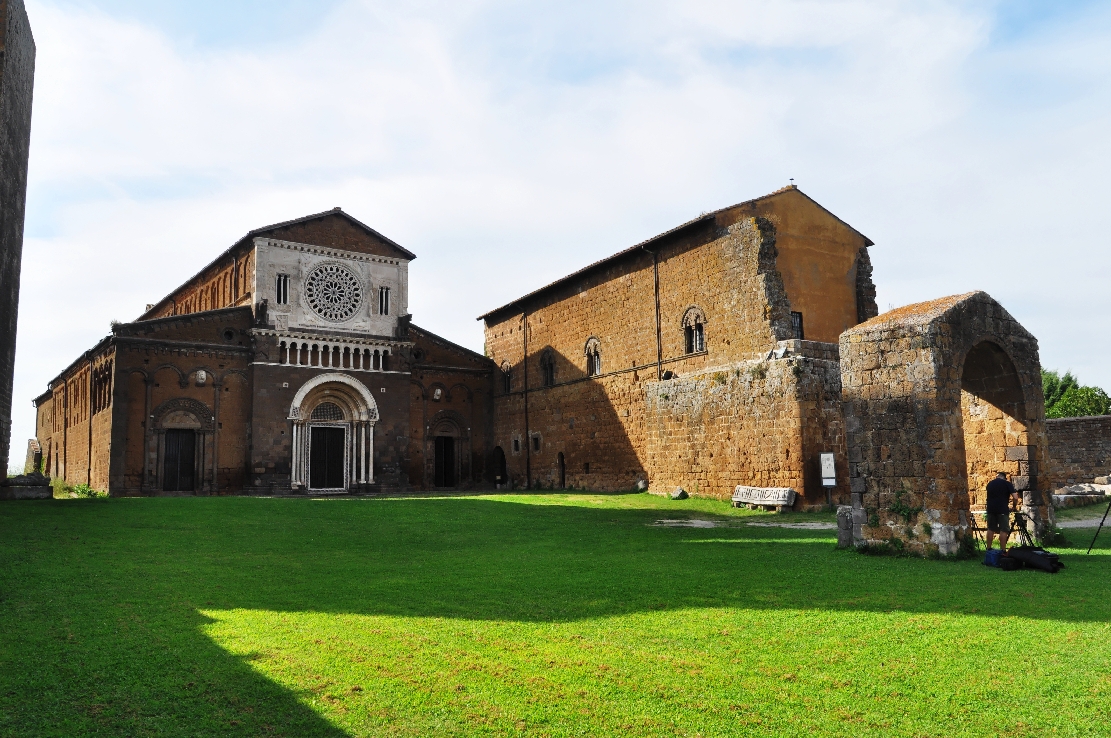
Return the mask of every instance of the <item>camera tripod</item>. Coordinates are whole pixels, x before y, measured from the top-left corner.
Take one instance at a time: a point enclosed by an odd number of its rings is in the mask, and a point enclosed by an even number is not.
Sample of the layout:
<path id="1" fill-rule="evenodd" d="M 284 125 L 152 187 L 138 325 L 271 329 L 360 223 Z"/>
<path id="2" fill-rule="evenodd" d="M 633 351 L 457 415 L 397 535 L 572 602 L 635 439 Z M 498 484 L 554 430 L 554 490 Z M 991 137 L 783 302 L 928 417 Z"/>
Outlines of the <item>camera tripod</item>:
<path id="1" fill-rule="evenodd" d="M 1108 513 L 1111 513 L 1111 502 L 1109 502 L 1108 507 L 1103 517 L 1097 530 L 1087 551 L 1089 555 L 1099 534 L 1108 516 Z"/>
<path id="2" fill-rule="evenodd" d="M 1013 513 L 1013 518 L 1008 535 L 1009 538 L 1011 534 L 1018 534 L 1019 545 L 1023 545 L 1032 547 L 1035 546 L 1034 540 L 1030 533 L 1027 525 L 1028 519 L 1024 513 L 1016 509 Z"/>
<path id="3" fill-rule="evenodd" d="M 1034 546 L 1034 540 L 1027 526 L 1028 518 L 1024 513 L 1018 510 L 1013 510 L 1013 518 L 1007 534 L 1009 540 L 1013 540 L 1012 535 L 1016 533 L 1019 545 Z M 983 544 L 986 549 L 986 529 L 980 527 L 974 515 L 970 517 L 971 521 L 970 528 L 976 541 Z M 1108 511 L 1111 512 L 1111 506 Z"/>

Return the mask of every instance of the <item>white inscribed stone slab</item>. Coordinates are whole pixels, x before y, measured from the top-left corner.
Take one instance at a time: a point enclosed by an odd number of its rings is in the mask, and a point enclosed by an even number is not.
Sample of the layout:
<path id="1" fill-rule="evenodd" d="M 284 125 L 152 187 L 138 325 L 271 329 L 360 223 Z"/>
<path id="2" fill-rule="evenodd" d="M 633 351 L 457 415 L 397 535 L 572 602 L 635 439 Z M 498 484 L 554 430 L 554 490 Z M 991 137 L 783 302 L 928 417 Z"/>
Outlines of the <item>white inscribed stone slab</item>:
<path id="1" fill-rule="evenodd" d="M 763 488 L 738 485 L 735 489 L 732 499 L 733 503 L 785 506 L 792 506 L 796 495 L 795 489 L 790 488 Z"/>

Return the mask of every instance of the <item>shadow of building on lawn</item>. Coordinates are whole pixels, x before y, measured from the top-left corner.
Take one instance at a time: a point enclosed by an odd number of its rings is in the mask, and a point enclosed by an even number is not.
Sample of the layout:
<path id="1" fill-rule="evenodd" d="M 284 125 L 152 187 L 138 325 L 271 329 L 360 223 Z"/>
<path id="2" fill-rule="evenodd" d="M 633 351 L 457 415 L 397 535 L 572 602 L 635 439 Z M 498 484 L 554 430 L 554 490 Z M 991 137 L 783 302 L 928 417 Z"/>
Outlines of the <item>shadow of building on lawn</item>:
<path id="1" fill-rule="evenodd" d="M 656 527 L 654 520 L 677 515 L 673 510 L 594 508 L 586 497 L 575 505 L 470 498 L 381 500 L 165 499 L 48 502 L 7 505 L 0 527 L 4 566 L 0 610 L 7 629 L 0 680 L 1 731 L 35 735 L 53 731 L 181 734 L 343 736 L 295 693 L 272 682 L 207 637 L 205 611 L 241 609 L 527 622 L 563 622 L 669 609 L 725 608 L 934 613 L 1097 622 L 1111 620 L 1111 584 L 1103 577 L 1084 576 L 1100 564 L 1069 556 L 1068 577 L 1018 573 L 1005 577 L 976 563 L 866 557 L 835 550 L 831 532 L 745 527 L 737 517 L 714 529 Z"/>

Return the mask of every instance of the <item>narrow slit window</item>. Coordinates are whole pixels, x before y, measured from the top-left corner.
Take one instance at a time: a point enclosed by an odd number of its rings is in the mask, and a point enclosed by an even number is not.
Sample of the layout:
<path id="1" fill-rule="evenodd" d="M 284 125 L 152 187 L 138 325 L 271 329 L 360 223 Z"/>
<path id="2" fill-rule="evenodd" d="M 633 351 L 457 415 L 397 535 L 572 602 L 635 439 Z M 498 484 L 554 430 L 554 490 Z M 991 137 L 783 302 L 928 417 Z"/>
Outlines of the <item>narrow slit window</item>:
<path id="1" fill-rule="evenodd" d="M 285 305 L 289 303 L 289 275 L 283 274 L 278 274 L 276 280 L 276 303 L 280 305 Z"/>
<path id="2" fill-rule="evenodd" d="M 803 316 L 801 312 L 791 312 L 792 327 L 795 337 L 800 340 L 804 340 L 804 331 Z"/>
<path id="3" fill-rule="evenodd" d="M 379 314 L 387 317 L 390 313 L 390 287 L 379 287 Z"/>
<path id="4" fill-rule="evenodd" d="M 532 440 L 533 444 L 533 450 L 537 452 L 541 451 L 541 440 L 539 436 L 533 436 Z"/>
<path id="5" fill-rule="evenodd" d="M 543 383 L 544 387 L 552 387 L 555 383 L 555 363 L 551 352 L 545 351 L 541 358 L 541 368 Z"/>

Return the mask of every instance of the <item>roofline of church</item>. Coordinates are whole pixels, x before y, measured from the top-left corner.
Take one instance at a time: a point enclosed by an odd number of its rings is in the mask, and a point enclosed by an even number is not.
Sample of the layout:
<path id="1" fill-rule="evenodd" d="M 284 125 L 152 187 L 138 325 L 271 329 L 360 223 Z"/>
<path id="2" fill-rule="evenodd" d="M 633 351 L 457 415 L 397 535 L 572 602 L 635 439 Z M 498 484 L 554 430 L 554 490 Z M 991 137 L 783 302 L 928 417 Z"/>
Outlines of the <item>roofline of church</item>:
<path id="1" fill-rule="evenodd" d="M 404 253 L 409 260 L 413 260 L 417 258 L 413 253 L 399 244 L 358 220 L 337 206 L 329 210 L 266 226 L 251 231 L 236 244 L 259 235 L 267 231 L 299 224 L 328 215 L 337 214 L 341 215 L 393 247 Z"/>
<path id="2" fill-rule="evenodd" d="M 120 331 L 134 325 L 139 330 L 147 330 L 151 327 L 161 323 L 184 320 L 203 320 L 212 317 L 219 317 L 223 314 L 238 311 L 245 311 L 253 317 L 254 312 L 252 304 L 238 305 L 166 316 L 144 320 L 138 320 L 125 323 L 116 323 L 112 328 L 113 335 L 130 335 Z"/>
<path id="3" fill-rule="evenodd" d="M 450 348 L 461 352 L 474 358 L 488 362 L 493 366 L 497 366 L 489 357 L 453 342 L 424 328 L 410 322 L 409 327 L 410 330 L 415 330 L 427 338 L 440 342 Z"/>
<path id="4" fill-rule="evenodd" d="M 48 383 L 48 390 L 31 401 L 38 407 L 38 401 L 48 394 L 52 394 L 54 387 L 70 373 L 80 366 L 83 362 L 87 362 L 113 344 L 117 338 L 130 338 L 130 334 L 121 332 L 120 329 L 130 326 L 137 326 L 142 329 L 146 329 L 161 322 L 191 319 L 204 319 L 210 316 L 219 317 L 219 314 L 237 311 L 246 311 L 253 316 L 252 306 L 243 305 L 171 316 L 143 321 L 134 321 L 127 323 L 115 323 L 111 329 L 111 333 L 100 340 L 91 348 L 83 352 L 52 379 Z"/>
<path id="5" fill-rule="evenodd" d="M 416 255 L 344 211 L 338 206 L 332 209 L 286 221 L 265 226 L 251 230 L 218 255 L 210 262 L 188 279 L 172 290 L 138 317 L 136 321 L 144 321 L 146 316 L 163 306 L 171 297 L 197 280 L 237 249 L 242 247 L 246 243 L 268 231 L 301 223 L 326 216 L 336 214 L 341 215 L 403 253 L 410 261 L 416 259 Z"/>
<path id="6" fill-rule="evenodd" d="M 645 240 L 601 260 L 591 263 L 585 267 L 479 316 L 475 320 L 485 320 L 564 284 L 617 261 L 664 239 L 672 237 L 685 230 L 714 219 L 721 213 L 768 199 L 788 191 L 794 191 L 808 200 L 824 212 L 861 237 L 867 246 L 874 245 L 873 241 L 800 190 L 792 184 L 763 196 L 731 205 L 699 216 L 676 227 Z"/>
<path id="7" fill-rule="evenodd" d="M 110 334 L 99 341 L 91 348 L 83 352 L 52 379 L 48 383 L 48 388 L 47 392 L 52 393 L 59 380 L 64 380 L 66 375 L 70 373 L 84 362 L 88 362 L 95 356 L 100 353 L 112 343 L 115 336 Z M 33 401 L 33 403 L 42 397 L 41 395 Z"/>

